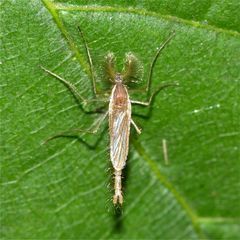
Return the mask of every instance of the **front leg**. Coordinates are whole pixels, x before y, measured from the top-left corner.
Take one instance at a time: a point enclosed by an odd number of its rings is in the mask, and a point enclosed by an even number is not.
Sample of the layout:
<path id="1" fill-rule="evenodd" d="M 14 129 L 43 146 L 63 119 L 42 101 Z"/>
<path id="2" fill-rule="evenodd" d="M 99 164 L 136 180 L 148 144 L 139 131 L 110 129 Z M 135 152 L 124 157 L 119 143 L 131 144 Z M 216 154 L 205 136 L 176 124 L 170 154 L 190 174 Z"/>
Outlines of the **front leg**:
<path id="1" fill-rule="evenodd" d="M 159 92 L 165 88 L 172 86 L 179 86 L 179 84 L 177 83 L 168 83 L 170 84 L 165 84 L 160 86 L 151 94 L 149 98 L 146 102 L 135 100 L 131 100 L 132 105 L 133 104 L 136 104 L 148 107 L 149 106 L 152 104 L 154 98 Z"/>
<path id="2" fill-rule="evenodd" d="M 108 99 L 94 99 L 88 100 L 83 97 L 79 92 L 75 86 L 71 83 L 58 75 L 54 73 L 42 66 L 40 66 L 42 70 L 43 70 L 50 75 L 57 79 L 65 85 L 70 91 L 73 95 L 81 104 L 83 108 L 88 104 L 92 102 L 108 102 Z M 88 113 L 87 112 L 84 108 L 84 112 Z"/>

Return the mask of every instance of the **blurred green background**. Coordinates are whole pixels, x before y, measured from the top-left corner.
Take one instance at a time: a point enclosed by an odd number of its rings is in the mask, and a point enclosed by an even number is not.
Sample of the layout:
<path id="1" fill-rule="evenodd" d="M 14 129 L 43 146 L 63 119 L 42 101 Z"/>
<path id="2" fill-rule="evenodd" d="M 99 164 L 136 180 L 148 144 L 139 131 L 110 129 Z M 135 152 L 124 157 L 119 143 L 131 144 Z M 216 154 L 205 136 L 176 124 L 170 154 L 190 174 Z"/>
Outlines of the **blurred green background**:
<path id="1" fill-rule="evenodd" d="M 0 84 L 1 92 L 1 213 L 1 239 L 239 239 L 240 207 L 239 180 L 240 176 L 239 127 L 240 33 L 240 4 L 239 0 L 217 1 L 169 1 L 165 0 L 119 1 L 52 1 L 48 0 L 38 1 L 4 1 L 0 2 L 1 48 L 0 58 L 1 80 Z M 98 89 L 102 87 L 102 60 L 109 50 L 117 56 L 118 68 L 121 69 L 125 53 L 132 51 L 144 65 L 144 80 L 146 78 L 151 60 L 156 50 L 172 31 L 176 31 L 176 36 L 161 54 L 154 70 L 152 90 L 160 83 L 179 82 L 179 87 L 166 89 L 157 96 L 150 111 L 140 107 L 134 107 L 134 120 L 143 130 L 139 137 L 132 131 L 129 158 L 124 174 L 124 207 L 116 210 L 112 205 L 111 165 L 109 160 L 107 124 L 97 136 L 82 135 L 78 137 L 58 138 L 45 145 L 40 145 L 46 138 L 58 132 L 73 128 L 87 128 L 99 115 L 85 113 L 66 87 L 40 69 L 41 65 L 63 77 L 74 84 L 85 98 L 93 98 L 87 59 L 82 41 L 76 27 L 81 26 L 89 45 L 98 79 Z M 164 138 L 167 142 L 169 165 L 165 164 L 162 143 Z M 147 99 L 144 92 L 135 93 L 129 90 L 133 99 L 142 100 Z M 89 148 L 84 142 L 97 146 Z"/>

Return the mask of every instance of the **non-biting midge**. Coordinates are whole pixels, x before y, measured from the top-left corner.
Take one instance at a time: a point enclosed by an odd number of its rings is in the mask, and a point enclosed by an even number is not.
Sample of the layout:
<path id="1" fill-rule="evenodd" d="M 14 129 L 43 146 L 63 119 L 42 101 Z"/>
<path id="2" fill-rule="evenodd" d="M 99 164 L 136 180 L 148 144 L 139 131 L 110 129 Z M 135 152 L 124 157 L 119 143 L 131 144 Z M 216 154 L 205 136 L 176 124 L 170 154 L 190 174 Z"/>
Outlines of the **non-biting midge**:
<path id="1" fill-rule="evenodd" d="M 114 173 L 114 190 L 113 201 L 114 205 L 118 204 L 123 205 L 122 182 L 122 171 L 126 165 L 129 149 L 129 138 L 131 125 L 133 125 L 139 135 L 142 131 L 137 126 L 133 120 L 131 115 L 132 111 L 131 106 L 133 104 L 138 104 L 144 106 L 149 106 L 152 102 L 153 98 L 165 87 L 176 85 L 175 83 L 161 85 L 154 90 L 153 93 L 150 93 L 150 87 L 152 79 L 153 69 L 156 61 L 160 53 L 170 41 L 173 37 L 174 33 L 170 34 L 168 38 L 160 45 L 155 54 L 150 65 L 147 81 L 146 90 L 148 97 L 149 95 L 148 101 L 144 102 L 136 100 L 131 100 L 128 93 L 127 85 L 129 82 L 133 83 L 139 81 L 141 77 L 142 67 L 135 55 L 131 53 L 127 53 L 126 56 L 124 69 L 120 72 L 115 70 L 115 58 L 113 53 L 108 53 L 105 58 L 105 70 L 107 78 L 113 83 L 113 85 L 110 96 L 107 100 L 98 98 L 98 93 L 96 87 L 96 83 L 92 59 L 87 42 L 79 26 L 78 29 L 83 41 L 90 69 L 91 76 L 94 96 L 95 94 L 95 99 L 87 100 L 80 94 L 74 85 L 63 78 L 41 66 L 44 71 L 56 78 L 66 85 L 76 98 L 85 105 L 95 101 L 109 101 L 109 107 L 105 114 L 104 114 L 86 130 L 78 129 L 71 129 L 71 130 L 59 133 L 47 139 L 47 141 L 66 134 L 79 132 L 96 133 L 99 129 L 101 124 L 108 115 L 109 121 L 110 153 L 110 157 Z"/>

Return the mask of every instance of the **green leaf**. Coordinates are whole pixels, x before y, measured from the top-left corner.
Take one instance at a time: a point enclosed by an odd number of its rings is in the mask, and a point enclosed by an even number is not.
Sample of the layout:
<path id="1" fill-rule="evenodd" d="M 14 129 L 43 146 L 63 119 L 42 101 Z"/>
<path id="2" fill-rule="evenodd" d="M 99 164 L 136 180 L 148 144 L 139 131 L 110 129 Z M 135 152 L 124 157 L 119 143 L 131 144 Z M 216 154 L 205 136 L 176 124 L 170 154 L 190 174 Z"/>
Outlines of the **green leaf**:
<path id="1" fill-rule="evenodd" d="M 240 198 L 239 185 L 240 166 L 239 161 L 239 94 L 240 66 L 239 1 L 114 1 L 48 1 L 20 1 L 1 1 L 1 4 L 1 136 L 1 238 L 6 239 L 210 239 L 239 239 Z M 152 91 L 161 83 L 179 82 L 179 87 L 165 89 L 158 95 L 149 111 L 141 107 L 134 107 L 133 118 L 142 129 L 142 133 L 139 137 L 132 131 L 129 157 L 124 173 L 124 204 L 122 209 L 116 209 L 112 206 L 111 167 L 109 159 L 108 132 L 102 127 L 102 132 L 95 136 L 83 134 L 78 137 L 64 137 L 55 139 L 44 145 L 40 144 L 53 134 L 73 128 L 87 128 L 98 118 L 100 114 L 87 114 L 65 86 L 42 70 L 43 66 L 74 84 L 85 98 L 92 98 L 93 94 L 89 68 L 83 42 L 77 30 L 77 26 L 81 27 L 90 49 L 97 78 L 97 88 L 102 90 L 102 62 L 107 52 L 112 51 L 117 57 L 117 67 L 121 70 L 125 53 L 133 52 L 143 64 L 146 79 L 151 61 L 157 49 L 172 31 L 176 31 L 176 36 L 161 54 L 154 69 Z M 145 91 L 134 92 L 130 89 L 131 98 L 139 100 L 147 100 Z M 167 146 L 168 160 L 163 153 L 163 141 Z M 144 88 L 144 81 L 139 88 Z"/>

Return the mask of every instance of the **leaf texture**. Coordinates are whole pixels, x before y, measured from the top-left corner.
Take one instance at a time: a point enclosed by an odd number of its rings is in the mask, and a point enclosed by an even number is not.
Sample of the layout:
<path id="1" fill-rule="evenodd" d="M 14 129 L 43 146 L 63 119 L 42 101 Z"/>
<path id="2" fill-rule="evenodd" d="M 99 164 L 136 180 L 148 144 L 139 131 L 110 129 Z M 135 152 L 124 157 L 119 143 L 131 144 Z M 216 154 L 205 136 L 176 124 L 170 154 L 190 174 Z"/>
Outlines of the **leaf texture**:
<path id="1" fill-rule="evenodd" d="M 239 239 L 240 196 L 239 189 L 240 162 L 239 155 L 239 122 L 240 38 L 239 1 L 138 1 L 98 1 L 1 1 L 1 83 L 1 215 L 1 239 L 220 239 Z M 81 27 L 89 46 L 95 68 L 98 90 L 107 88 L 102 80 L 103 59 L 107 52 L 114 52 L 119 72 L 124 66 L 125 53 L 133 52 L 144 65 L 144 79 L 146 79 L 150 63 L 157 49 L 172 31 L 176 31 L 176 36 L 161 54 L 154 69 L 152 91 L 161 83 L 179 82 L 179 87 L 165 89 L 155 99 L 150 111 L 140 107 L 134 107 L 133 118 L 142 128 L 142 134 L 138 136 L 131 131 L 130 152 L 124 175 L 125 202 L 122 210 L 114 209 L 111 202 L 112 188 L 109 184 L 112 180 L 108 146 L 108 133 L 103 127 L 97 136 L 82 134 L 78 136 L 57 138 L 45 145 L 40 144 L 52 134 L 74 128 L 87 128 L 98 118 L 99 114 L 87 114 L 65 86 L 41 70 L 41 65 L 73 83 L 85 98 L 93 98 L 89 67 L 82 40 L 77 30 L 77 26 Z M 146 100 L 146 92 L 129 89 L 131 97 L 136 100 Z M 168 166 L 164 160 L 162 142 L 164 138 L 167 142 Z M 144 89 L 144 81 L 139 88 Z"/>

